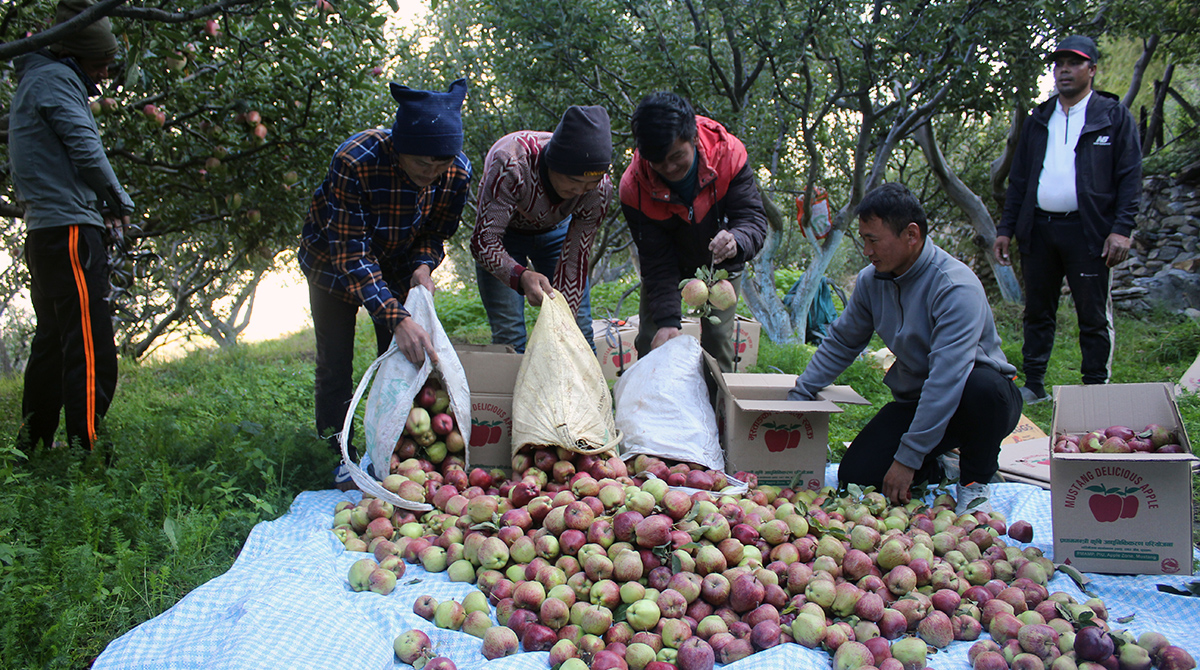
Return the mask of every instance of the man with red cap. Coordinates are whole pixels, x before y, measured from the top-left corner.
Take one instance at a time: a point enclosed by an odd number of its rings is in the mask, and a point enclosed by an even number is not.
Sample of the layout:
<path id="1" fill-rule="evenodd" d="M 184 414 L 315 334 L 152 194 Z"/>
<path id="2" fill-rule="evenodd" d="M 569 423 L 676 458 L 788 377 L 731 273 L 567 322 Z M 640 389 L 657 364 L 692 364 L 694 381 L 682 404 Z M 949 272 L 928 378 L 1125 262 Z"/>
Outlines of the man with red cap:
<path id="1" fill-rule="evenodd" d="M 106 156 L 87 98 L 97 95 L 119 48 L 108 18 L 102 18 L 63 39 L 60 43 L 22 57 L 17 64 L 18 83 L 9 114 L 9 154 L 18 202 L 23 206 L 26 228 L 25 255 L 30 275 L 31 300 L 38 320 L 24 379 L 21 429 L 18 444 L 26 448 L 53 444 L 61 410 L 65 415 L 66 438 L 73 445 L 94 449 L 99 421 L 107 414 L 117 383 L 117 358 L 108 298 L 110 285 L 106 235 L 121 235 L 135 206 L 118 181 Z M 63 0 L 57 7 L 57 24 L 66 22 L 94 4 L 92 0 Z"/>
<path id="2" fill-rule="evenodd" d="M 308 281 L 316 344 L 315 403 L 317 429 L 335 451 L 340 451 L 336 436 L 343 426 L 353 391 L 353 348 L 356 316 L 360 306 L 366 308 L 374 323 L 378 355 L 386 351 L 393 340 L 408 359 L 419 365 L 427 354 L 436 362 L 431 338 L 402 306 L 410 287 L 422 285 L 433 292 L 432 271 L 445 259 L 444 242 L 456 232 L 469 190 L 472 166 L 463 152 L 461 109 L 467 90 L 466 79 L 455 80 L 446 93 L 416 90 L 393 83 L 390 91 L 398 106 L 394 126 L 363 131 L 346 140 L 335 153 L 327 175 L 314 194 L 303 229 L 298 259 Z M 348 470 L 343 464 L 334 474 L 337 486 L 351 486 Z M 351 444 L 351 459 L 358 458 Z"/>
<path id="3" fill-rule="evenodd" d="M 570 106 L 553 133 L 523 130 L 501 137 L 488 152 L 478 196 L 478 215 L 471 242 L 480 294 L 488 316 L 494 343 L 508 344 L 523 353 L 526 342 L 524 302 L 538 307 L 546 294 L 554 290 L 562 291 L 587 342 L 593 343 L 588 279 L 591 244 L 609 209 L 613 187 L 608 171 L 612 156 L 610 121 L 605 108 L 598 106 Z"/>
<path id="4" fill-rule="evenodd" d="M 1022 397 L 1028 405 L 1049 399 L 1043 381 L 1053 345 L 1061 283 L 1065 275 L 1078 314 L 1082 380 L 1085 385 L 1109 382 L 1113 348 L 1113 328 L 1110 269 L 1127 258 L 1141 191 L 1141 146 L 1133 117 L 1114 94 L 1092 89 L 1098 53 L 1094 40 L 1085 36 L 1069 36 L 1050 55 L 1058 94 L 1034 109 L 1022 128 L 1019 145 L 1013 160 L 1003 215 L 997 229 L 994 251 L 1000 264 L 1010 265 L 1011 239 L 1019 240 L 1026 297 L 1024 324 Z"/>

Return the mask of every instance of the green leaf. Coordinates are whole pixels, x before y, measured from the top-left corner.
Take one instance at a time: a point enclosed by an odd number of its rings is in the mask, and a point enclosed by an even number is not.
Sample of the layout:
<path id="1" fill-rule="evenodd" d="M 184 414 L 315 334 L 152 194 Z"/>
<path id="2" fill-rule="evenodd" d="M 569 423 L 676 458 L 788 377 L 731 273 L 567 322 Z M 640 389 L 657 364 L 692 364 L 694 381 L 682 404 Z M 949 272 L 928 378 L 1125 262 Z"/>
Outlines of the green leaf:
<path id="1" fill-rule="evenodd" d="M 168 517 L 164 520 L 163 529 L 165 534 L 173 550 L 178 552 L 178 531 L 176 522 L 172 518 Z"/>
<path id="2" fill-rule="evenodd" d="M 1200 581 L 1194 581 L 1185 585 L 1185 589 L 1180 589 L 1171 585 L 1161 584 L 1155 585 L 1158 591 L 1174 595 L 1178 595 L 1188 597 L 1200 597 Z"/>
<path id="3" fill-rule="evenodd" d="M 1065 564 L 1055 564 L 1056 570 L 1067 574 L 1076 584 L 1080 590 L 1089 595 L 1095 597 L 1095 594 L 1088 586 L 1090 579 L 1077 569 L 1072 566 Z"/>
<path id="4" fill-rule="evenodd" d="M 399 5 L 397 0 L 387 0 L 389 6 L 393 12 L 399 12 Z"/>

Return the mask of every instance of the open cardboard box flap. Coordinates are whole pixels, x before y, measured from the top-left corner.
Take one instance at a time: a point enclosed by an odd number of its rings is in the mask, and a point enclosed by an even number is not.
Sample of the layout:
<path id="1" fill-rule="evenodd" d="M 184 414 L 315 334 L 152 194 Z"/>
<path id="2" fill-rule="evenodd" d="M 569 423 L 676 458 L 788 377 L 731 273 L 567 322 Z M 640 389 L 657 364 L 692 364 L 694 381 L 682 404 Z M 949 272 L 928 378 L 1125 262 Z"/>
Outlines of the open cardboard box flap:
<path id="1" fill-rule="evenodd" d="M 715 359 L 705 353 L 705 360 L 720 389 L 737 399 L 736 403 L 739 408 L 747 411 L 832 412 L 844 411 L 834 403 L 865 405 L 872 404 L 848 385 L 831 385 L 824 388 L 818 393 L 818 401 L 798 401 L 786 400 L 787 391 L 794 387 L 797 375 L 781 374 L 722 373 Z"/>

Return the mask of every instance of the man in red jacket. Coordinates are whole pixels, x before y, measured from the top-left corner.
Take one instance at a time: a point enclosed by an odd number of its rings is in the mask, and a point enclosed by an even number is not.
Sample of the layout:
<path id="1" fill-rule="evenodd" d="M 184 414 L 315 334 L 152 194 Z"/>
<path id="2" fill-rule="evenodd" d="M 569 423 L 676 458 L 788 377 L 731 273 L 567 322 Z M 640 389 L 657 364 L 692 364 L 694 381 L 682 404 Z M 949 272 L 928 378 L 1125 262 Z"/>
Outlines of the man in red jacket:
<path id="1" fill-rule="evenodd" d="M 681 334 L 681 280 L 694 276 L 697 268 L 710 266 L 727 271 L 736 290 L 740 293 L 741 271 L 763 246 L 767 229 L 766 216 L 744 145 L 716 121 L 696 115 L 687 100 L 672 92 L 662 91 L 645 96 L 632 116 L 632 130 L 638 150 L 620 182 L 621 206 L 638 250 L 641 265 L 642 285 L 639 311 L 640 327 L 635 344 L 639 357 Z M 717 360 L 723 371 L 733 371 L 734 350 L 730 335 L 737 306 L 724 310 L 712 310 L 719 323 L 701 320 L 701 345 Z"/>

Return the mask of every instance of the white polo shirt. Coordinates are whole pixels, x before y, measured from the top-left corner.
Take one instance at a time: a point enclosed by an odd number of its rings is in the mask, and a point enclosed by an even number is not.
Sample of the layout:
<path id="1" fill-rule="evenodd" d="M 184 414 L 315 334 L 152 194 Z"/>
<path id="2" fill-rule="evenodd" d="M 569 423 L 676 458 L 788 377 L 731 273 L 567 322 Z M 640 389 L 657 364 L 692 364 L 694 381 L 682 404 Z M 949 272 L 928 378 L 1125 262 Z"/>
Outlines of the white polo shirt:
<path id="1" fill-rule="evenodd" d="M 1092 94 L 1091 90 L 1084 98 L 1065 111 L 1061 104 L 1056 104 L 1048 123 L 1047 145 L 1041 173 L 1039 177 L 1037 195 L 1037 207 L 1047 212 L 1064 213 L 1075 212 L 1078 208 L 1076 185 L 1075 152 L 1076 145 L 1086 121 L 1086 108 Z"/>

